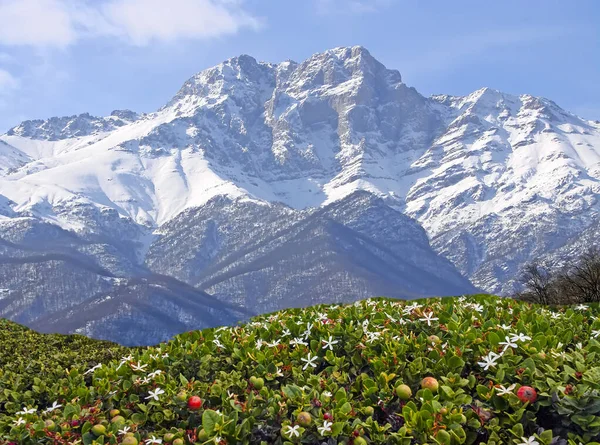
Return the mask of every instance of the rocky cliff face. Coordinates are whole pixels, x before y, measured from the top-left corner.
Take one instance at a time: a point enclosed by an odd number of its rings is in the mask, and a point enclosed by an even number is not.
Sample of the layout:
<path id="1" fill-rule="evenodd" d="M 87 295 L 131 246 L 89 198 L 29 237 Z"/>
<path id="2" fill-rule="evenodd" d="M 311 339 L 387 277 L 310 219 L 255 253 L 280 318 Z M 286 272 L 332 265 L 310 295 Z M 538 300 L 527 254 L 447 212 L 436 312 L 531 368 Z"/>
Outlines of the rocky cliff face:
<path id="1" fill-rule="evenodd" d="M 513 96 L 485 88 L 465 97 L 439 96 L 425 97 L 403 83 L 398 71 L 387 69 L 362 47 L 338 48 L 315 55 L 303 62 L 261 63 L 247 55 L 232 59 L 190 78 L 172 100 L 156 112 L 142 115 L 120 110 L 105 119 L 84 115 L 23 123 L 0 137 L 0 239 L 18 246 L 1 244 L 1 277 L 0 314 L 31 323 L 59 313 L 47 326 L 56 326 L 65 310 L 117 292 L 113 280 L 128 284 L 117 295 L 139 295 L 153 311 L 160 306 L 150 295 L 151 283 L 137 283 L 138 277 L 167 276 L 232 307 L 228 320 L 240 317 L 245 308 L 260 312 L 291 306 L 385 294 L 402 298 L 470 292 L 476 286 L 491 292 L 510 292 L 520 266 L 538 256 L 560 251 L 597 223 L 600 170 L 600 124 L 578 118 L 548 100 L 525 95 Z M 74 312 L 69 329 L 100 329 L 108 319 L 79 322 Z M 133 314 L 120 303 L 111 302 L 109 313 Z M 112 326 L 126 326 L 134 316 L 115 316 Z M 71 263 L 64 260 L 39 255 L 68 255 Z"/>

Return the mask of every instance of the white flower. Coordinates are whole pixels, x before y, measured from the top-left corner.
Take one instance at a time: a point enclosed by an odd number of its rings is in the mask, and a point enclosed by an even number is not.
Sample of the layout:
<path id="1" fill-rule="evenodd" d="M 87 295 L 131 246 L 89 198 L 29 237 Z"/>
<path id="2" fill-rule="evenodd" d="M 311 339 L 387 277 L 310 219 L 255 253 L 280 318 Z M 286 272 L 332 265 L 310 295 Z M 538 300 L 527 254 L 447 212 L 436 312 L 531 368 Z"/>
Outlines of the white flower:
<path id="1" fill-rule="evenodd" d="M 318 430 L 322 437 L 327 432 L 331 432 L 331 427 L 333 424 L 333 423 L 328 421 L 324 421 L 323 426 L 319 427 L 318 426 Z"/>
<path id="2" fill-rule="evenodd" d="M 517 445 L 540 445 L 538 441 L 536 440 L 535 436 L 528 437 L 530 438 L 521 437 L 522 442 Z"/>
<path id="3" fill-rule="evenodd" d="M 162 356 L 162 358 L 168 358 L 169 356 L 169 354 L 165 352 Z"/>
<path id="4" fill-rule="evenodd" d="M 137 364 L 131 365 L 133 370 L 143 372 L 148 365 L 146 364 L 141 364 L 139 361 Z"/>
<path id="5" fill-rule="evenodd" d="M 512 329 L 512 326 L 510 325 L 503 324 L 499 326 L 504 330 L 508 330 Z"/>
<path id="6" fill-rule="evenodd" d="M 432 312 L 428 312 L 423 316 L 426 318 L 421 318 L 420 321 L 426 321 L 428 326 L 431 326 L 431 322 L 435 320 L 439 320 L 438 318 L 434 318 L 434 313 Z"/>
<path id="7" fill-rule="evenodd" d="M 52 406 L 48 407 L 45 411 L 44 409 L 44 413 L 48 413 L 53 411 L 57 409 L 62 407 L 62 405 L 58 404 L 57 401 L 54 401 Z"/>
<path id="8" fill-rule="evenodd" d="M 317 362 L 318 358 L 317 356 L 313 357 L 311 357 L 311 353 L 309 353 L 307 358 L 305 359 L 303 358 L 300 360 L 306 363 L 302 369 L 305 370 L 310 366 L 314 368 L 318 367 L 317 366 L 315 362 L 316 360 Z"/>
<path id="9" fill-rule="evenodd" d="M 295 338 L 290 341 L 290 345 L 302 345 L 306 346 L 308 345 L 302 338 L 298 337 L 299 338 Z"/>
<path id="10" fill-rule="evenodd" d="M 582 304 L 580 304 L 574 307 L 576 308 L 574 309 L 579 310 L 586 310 L 590 307 L 589 306 Z"/>
<path id="11" fill-rule="evenodd" d="M 339 343 L 339 341 L 337 340 L 333 340 L 333 337 L 331 336 L 330 335 L 328 341 L 324 340 L 321 340 L 323 344 L 324 343 L 323 349 L 328 349 L 333 350 L 333 345 Z"/>
<path id="12" fill-rule="evenodd" d="M 598 338 L 600 335 L 600 330 L 592 330 L 591 333 L 592 338 Z"/>
<path id="13" fill-rule="evenodd" d="M 381 334 L 380 332 L 367 332 L 366 334 L 368 338 L 367 341 L 368 343 L 372 343 L 380 338 Z"/>
<path id="14" fill-rule="evenodd" d="M 262 339 L 258 339 L 260 340 L 257 340 L 256 345 L 256 349 L 259 350 L 262 348 L 263 344 L 265 344 L 265 343 Z"/>
<path id="15" fill-rule="evenodd" d="M 483 369 L 487 371 L 490 367 L 495 367 L 497 363 L 496 362 L 500 357 L 501 356 L 493 352 L 490 352 L 487 356 L 483 357 L 482 356 L 483 361 L 478 363 Z"/>
<path id="16" fill-rule="evenodd" d="M 324 391 L 322 394 L 323 396 L 328 397 L 332 397 L 333 395 L 332 393 L 328 391 Z"/>
<path id="17" fill-rule="evenodd" d="M 94 366 L 86 371 L 84 374 L 85 375 L 92 373 L 97 369 L 101 368 L 102 366 L 102 364 L 98 364 Z"/>
<path id="18" fill-rule="evenodd" d="M 141 380 L 141 384 L 147 385 L 146 384 L 150 383 L 151 379 L 149 377 L 145 377 Z M 139 381 L 139 378 L 138 379 Z"/>
<path id="19" fill-rule="evenodd" d="M 279 377 L 283 377 L 284 376 L 280 368 L 277 367 L 276 370 L 275 376 Z"/>
<path id="20" fill-rule="evenodd" d="M 216 330 L 215 332 L 220 332 L 228 329 L 228 327 L 227 326 L 223 326 L 217 329 Z"/>
<path id="21" fill-rule="evenodd" d="M 280 340 L 275 340 L 275 341 L 271 343 L 267 343 L 267 346 L 271 347 L 275 347 L 279 345 L 280 344 Z"/>
<path id="22" fill-rule="evenodd" d="M 214 443 L 217 444 L 218 444 L 222 441 L 222 437 L 218 436 L 217 435 L 214 439 Z"/>
<path id="23" fill-rule="evenodd" d="M 19 426 L 24 424 L 27 422 L 21 417 L 18 418 L 20 419 L 15 420 L 14 423 L 15 426 Z"/>
<path id="24" fill-rule="evenodd" d="M 484 309 L 482 305 L 477 303 L 472 303 L 467 306 L 471 307 L 474 311 L 481 313 L 483 310 Z"/>
<path id="25" fill-rule="evenodd" d="M 553 319 L 557 319 L 561 317 L 561 314 L 557 312 L 553 312 L 551 315 L 552 320 Z"/>
<path id="26" fill-rule="evenodd" d="M 224 346 L 218 339 L 214 339 L 213 342 L 218 348 L 224 348 Z"/>
<path id="27" fill-rule="evenodd" d="M 512 393 L 516 386 L 516 384 L 513 384 L 506 388 L 502 385 L 501 385 L 497 388 L 496 389 L 496 394 L 499 396 L 510 394 Z"/>
<path id="28" fill-rule="evenodd" d="M 131 354 L 129 355 L 124 357 L 123 356 L 119 365 L 116 369 L 118 370 L 124 364 L 133 360 L 133 358 Z"/>
<path id="29" fill-rule="evenodd" d="M 150 354 L 149 357 L 153 360 L 157 360 L 159 357 L 159 355 L 157 354 Z"/>
<path id="30" fill-rule="evenodd" d="M 118 430 L 119 435 L 123 435 L 127 434 L 130 430 L 130 427 L 128 426 L 126 426 L 122 428 L 124 429 Z"/>
<path id="31" fill-rule="evenodd" d="M 323 321 L 328 319 L 328 318 L 327 314 L 322 313 L 318 313 L 316 319 L 318 321 Z"/>
<path id="32" fill-rule="evenodd" d="M 158 396 L 165 393 L 165 391 L 160 388 L 157 388 L 157 389 L 153 391 L 149 391 L 149 396 L 144 399 L 153 399 L 157 401 L 159 400 L 159 398 Z"/>
<path id="33" fill-rule="evenodd" d="M 288 436 L 292 437 L 294 436 L 299 437 L 300 435 L 299 429 L 300 427 L 301 426 L 297 425 L 293 427 L 288 425 L 287 428 L 287 432 L 286 432 Z"/>
<path id="34" fill-rule="evenodd" d="M 501 345 L 504 345 L 504 351 L 505 351 L 509 348 L 517 348 L 518 346 L 517 344 L 512 342 L 510 338 L 507 336 L 505 336 L 505 340 L 506 341 L 498 343 Z"/>
<path id="35" fill-rule="evenodd" d="M 160 370 L 156 370 L 149 374 L 148 375 L 149 378 L 153 378 L 162 374 L 163 371 L 159 369 Z"/>
<path id="36" fill-rule="evenodd" d="M 528 336 L 522 333 L 518 333 L 520 334 L 513 334 L 511 338 L 511 341 L 515 342 L 518 341 L 524 341 L 531 340 L 531 337 Z"/>
<path id="37" fill-rule="evenodd" d="M 291 334 L 290 330 L 286 328 L 283 332 L 282 334 L 282 338 L 283 337 L 291 336 Z"/>
<path id="38" fill-rule="evenodd" d="M 305 331 L 304 334 L 305 339 L 306 339 L 310 336 L 311 330 L 313 326 L 313 324 L 309 322 L 307 322 L 307 326 Z"/>
<path id="39" fill-rule="evenodd" d="M 26 407 L 24 407 L 22 411 L 17 412 L 16 414 L 23 414 L 25 415 L 32 414 L 36 413 L 37 410 L 35 408 L 31 408 L 29 409 Z"/>
<path id="40" fill-rule="evenodd" d="M 151 438 L 146 440 L 146 443 L 149 444 L 160 444 L 162 443 L 162 439 L 157 438 L 153 435 Z"/>

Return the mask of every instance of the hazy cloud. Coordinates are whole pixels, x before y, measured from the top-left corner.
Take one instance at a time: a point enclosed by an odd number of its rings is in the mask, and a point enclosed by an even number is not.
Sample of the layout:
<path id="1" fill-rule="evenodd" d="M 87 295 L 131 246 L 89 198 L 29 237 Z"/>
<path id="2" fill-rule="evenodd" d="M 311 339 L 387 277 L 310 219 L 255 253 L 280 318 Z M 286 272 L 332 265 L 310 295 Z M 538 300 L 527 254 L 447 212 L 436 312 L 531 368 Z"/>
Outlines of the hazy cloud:
<path id="1" fill-rule="evenodd" d="M 369 13 L 376 12 L 387 6 L 391 5 L 395 0 L 315 0 L 318 14 L 350 14 Z"/>
<path id="2" fill-rule="evenodd" d="M 19 81 L 9 72 L 1 68 L 0 69 L 0 96 L 7 95 L 7 93 L 11 92 L 16 89 L 17 89 L 19 85 Z"/>
<path id="3" fill-rule="evenodd" d="M 188 39 L 203 39 L 235 33 L 242 28 L 259 28 L 260 21 L 245 11 L 240 0 L 110 0 L 106 2 L 79 0 L 0 0 L 0 44 L 9 45 L 18 45 L 64 47 L 74 43 L 82 38 L 107 36 L 119 38 L 128 43 L 138 45 L 144 45 L 154 41 L 171 41 L 183 38 Z"/>

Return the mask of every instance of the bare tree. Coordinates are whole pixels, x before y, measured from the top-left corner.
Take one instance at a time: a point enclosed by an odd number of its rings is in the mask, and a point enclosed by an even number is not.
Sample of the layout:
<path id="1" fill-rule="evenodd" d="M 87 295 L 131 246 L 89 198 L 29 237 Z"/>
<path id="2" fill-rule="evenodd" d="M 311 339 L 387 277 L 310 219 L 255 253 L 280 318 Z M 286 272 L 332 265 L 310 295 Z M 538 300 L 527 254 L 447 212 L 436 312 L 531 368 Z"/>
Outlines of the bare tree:
<path id="1" fill-rule="evenodd" d="M 584 302 L 600 302 L 600 251 L 597 247 L 592 247 L 582 255 L 577 262 L 571 265 L 557 277 L 557 286 L 565 296 L 575 301 Z"/>
<path id="2" fill-rule="evenodd" d="M 520 299 L 541 304 L 550 304 L 555 302 L 555 289 L 553 285 L 553 280 L 547 268 L 543 267 L 536 263 L 530 263 L 525 266 L 519 280 L 525 290 L 516 296 Z"/>

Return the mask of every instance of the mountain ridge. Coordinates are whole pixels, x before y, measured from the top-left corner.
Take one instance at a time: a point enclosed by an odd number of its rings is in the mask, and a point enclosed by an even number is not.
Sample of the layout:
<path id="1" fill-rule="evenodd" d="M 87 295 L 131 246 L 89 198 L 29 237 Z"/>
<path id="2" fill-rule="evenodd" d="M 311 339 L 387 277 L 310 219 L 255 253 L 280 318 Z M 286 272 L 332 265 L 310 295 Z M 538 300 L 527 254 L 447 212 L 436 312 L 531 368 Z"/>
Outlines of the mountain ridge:
<path id="1" fill-rule="evenodd" d="M 315 303 L 326 301 L 326 274 L 337 277 L 336 292 L 347 292 L 349 282 L 357 286 L 356 299 L 378 290 L 374 282 L 392 283 L 408 292 L 400 283 L 411 283 L 410 274 L 395 269 L 404 229 L 421 226 L 426 237 L 414 233 L 413 251 L 426 252 L 421 260 L 403 250 L 412 267 L 432 278 L 428 264 L 444 264 L 439 282 L 460 273 L 474 284 L 458 280 L 454 293 L 465 293 L 477 288 L 500 294 L 511 293 L 521 266 L 541 256 L 558 263 L 565 248 L 598 221 L 600 181 L 600 125 L 565 111 L 549 99 L 503 93 L 483 87 L 466 96 L 434 95 L 426 98 L 404 83 L 399 71 L 386 68 L 363 47 L 340 47 L 314 55 L 302 62 L 265 63 L 244 54 L 190 77 L 169 102 L 153 113 L 139 114 L 124 109 L 100 118 L 87 114 L 19 124 L 0 138 L 0 238 L 25 236 L 27 228 L 18 222 L 30 219 L 58 226 L 93 246 L 77 249 L 124 278 L 150 267 L 158 274 L 180 274 L 178 279 L 224 299 L 270 311 L 295 302 L 314 290 Z M 381 226 L 352 228 L 350 220 L 318 219 L 315 212 L 341 202 L 345 218 L 362 208 Z M 271 232 L 281 228 L 293 230 L 277 240 L 256 225 L 263 217 Z M 285 246 L 287 272 L 269 256 L 281 251 L 278 242 Z M 360 259 L 359 251 L 381 265 L 374 275 Z M 201 281 L 216 258 L 224 269 Z M 413 296 L 424 296 L 433 289 L 423 281 Z M 355 252 L 352 266 L 342 260 L 345 247 Z M 218 256 L 225 251 L 241 255 L 234 262 Z M 237 275 L 231 271 L 259 265 L 259 269 Z M 357 198 L 356 192 L 371 194 L 382 201 Z M 292 235 L 295 227 L 307 227 L 300 239 Z M 303 243 L 321 243 L 318 249 L 304 250 Z M 302 267 L 310 267 L 309 277 L 302 278 Z M 216 222 L 210 227 L 194 215 Z M 381 289 L 395 297 L 391 284 Z M 380 248 L 396 245 L 394 253 Z M 378 239 L 378 230 L 386 233 L 386 239 Z M 229 212 L 230 220 L 224 219 L 219 212 Z M 200 244 L 185 245 L 189 237 Z M 94 292 L 105 292 L 90 282 Z M 236 230 L 247 238 L 231 236 Z M 214 205 L 222 197 L 230 202 Z M 304 282 L 306 292 L 297 292 Z"/>

